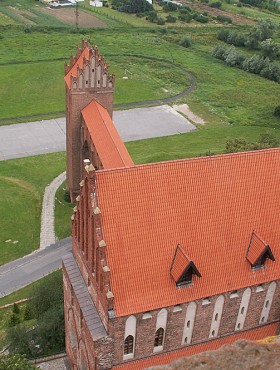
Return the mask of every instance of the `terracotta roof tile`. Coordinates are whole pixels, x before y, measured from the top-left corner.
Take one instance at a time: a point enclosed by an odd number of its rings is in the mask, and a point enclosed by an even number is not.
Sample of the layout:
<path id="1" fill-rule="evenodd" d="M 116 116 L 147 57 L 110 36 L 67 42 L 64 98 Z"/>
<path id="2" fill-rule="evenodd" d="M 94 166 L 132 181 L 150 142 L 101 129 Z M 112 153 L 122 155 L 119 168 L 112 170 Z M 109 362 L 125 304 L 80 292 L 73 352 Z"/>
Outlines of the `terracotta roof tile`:
<path id="1" fill-rule="evenodd" d="M 191 260 L 189 258 L 186 253 L 182 248 L 180 245 L 178 245 L 175 252 L 174 259 L 173 259 L 170 272 L 175 281 L 178 281 L 182 274 L 183 274 L 187 267 L 190 263 Z"/>
<path id="2" fill-rule="evenodd" d="M 254 231 L 251 236 L 251 238 L 250 242 L 246 256 L 249 261 L 252 265 L 256 264 L 256 263 L 263 254 L 267 252 L 271 255 L 271 251 L 270 248 L 267 243 L 265 243 Z"/>
<path id="3" fill-rule="evenodd" d="M 107 110 L 100 104 L 97 101 L 93 100 L 82 110 L 82 115 L 93 142 L 100 158 L 104 168 L 113 168 L 133 166 L 134 164 L 120 136 L 117 131 Z"/>
<path id="4" fill-rule="evenodd" d="M 77 70 L 78 68 L 82 69 L 83 67 L 83 59 L 85 56 L 88 60 L 89 58 L 89 48 L 87 47 L 85 47 L 78 58 L 69 71 L 65 76 L 64 79 L 68 87 L 69 88 L 70 88 L 71 82 L 71 76 L 76 77 L 78 77 Z"/>
<path id="5" fill-rule="evenodd" d="M 166 162 L 121 169 L 96 171 L 96 182 L 104 239 L 106 243 L 107 262 L 110 268 L 111 288 L 114 295 L 114 308 L 117 317 L 174 305 L 233 290 L 274 280 L 280 278 L 280 241 L 279 226 L 280 204 L 280 148 L 258 151 Z M 195 262 L 202 277 L 193 276 L 193 285 L 178 289 L 169 271 L 177 243 L 188 247 L 188 253 Z M 246 252 L 248 248 L 248 237 L 254 229 L 271 245 L 276 261 L 267 260 L 264 269 L 253 271 L 246 258 Z"/>
<path id="6" fill-rule="evenodd" d="M 170 362 L 182 357 L 188 357 L 196 354 L 202 352 L 208 351 L 215 350 L 219 348 L 225 344 L 231 344 L 239 339 L 256 340 L 264 338 L 268 336 L 275 335 L 278 328 L 278 323 L 267 325 L 256 329 L 234 334 L 229 336 L 218 339 L 210 340 L 204 343 L 196 345 L 190 347 L 186 347 L 179 350 L 159 355 L 155 355 L 150 357 L 146 359 L 133 361 L 119 366 L 114 366 L 114 369 L 121 370 L 141 370 L 151 366 L 161 365 L 170 363 Z"/>

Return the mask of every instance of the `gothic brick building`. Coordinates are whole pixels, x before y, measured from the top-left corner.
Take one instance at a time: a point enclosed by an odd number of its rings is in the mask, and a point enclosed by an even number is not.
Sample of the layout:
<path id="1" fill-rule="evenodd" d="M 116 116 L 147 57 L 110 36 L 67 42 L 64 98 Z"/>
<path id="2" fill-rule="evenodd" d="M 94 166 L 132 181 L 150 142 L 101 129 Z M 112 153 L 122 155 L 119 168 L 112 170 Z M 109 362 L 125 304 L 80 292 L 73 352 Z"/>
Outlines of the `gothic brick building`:
<path id="1" fill-rule="evenodd" d="M 83 48 L 79 50 L 66 69 L 67 123 L 67 176 L 72 198 L 76 197 L 77 202 L 72 219 L 73 252 L 63 259 L 65 303 L 66 347 L 72 369 L 92 370 L 99 369 L 138 370 L 153 365 L 167 363 L 177 358 L 220 347 L 223 343 L 231 343 L 240 338 L 257 339 L 277 334 L 280 320 L 280 242 L 279 222 L 280 198 L 280 149 L 273 149 L 140 165 L 134 164 L 111 120 L 114 78 L 109 73 L 109 67 L 96 48 L 83 41 Z"/>

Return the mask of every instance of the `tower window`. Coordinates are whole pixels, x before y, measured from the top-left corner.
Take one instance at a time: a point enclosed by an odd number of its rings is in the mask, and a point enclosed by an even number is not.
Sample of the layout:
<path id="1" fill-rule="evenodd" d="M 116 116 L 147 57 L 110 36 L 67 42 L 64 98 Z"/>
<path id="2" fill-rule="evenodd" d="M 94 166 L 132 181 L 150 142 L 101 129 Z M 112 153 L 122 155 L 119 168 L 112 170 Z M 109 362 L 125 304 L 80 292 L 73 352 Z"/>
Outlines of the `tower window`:
<path id="1" fill-rule="evenodd" d="M 131 354 L 133 354 L 134 340 L 133 336 L 132 335 L 128 335 L 130 336 L 127 336 L 124 342 L 124 355 Z"/>
<path id="2" fill-rule="evenodd" d="M 156 331 L 155 336 L 154 343 L 154 347 L 158 347 L 163 345 L 164 331 L 164 329 L 162 328 L 160 328 Z"/>

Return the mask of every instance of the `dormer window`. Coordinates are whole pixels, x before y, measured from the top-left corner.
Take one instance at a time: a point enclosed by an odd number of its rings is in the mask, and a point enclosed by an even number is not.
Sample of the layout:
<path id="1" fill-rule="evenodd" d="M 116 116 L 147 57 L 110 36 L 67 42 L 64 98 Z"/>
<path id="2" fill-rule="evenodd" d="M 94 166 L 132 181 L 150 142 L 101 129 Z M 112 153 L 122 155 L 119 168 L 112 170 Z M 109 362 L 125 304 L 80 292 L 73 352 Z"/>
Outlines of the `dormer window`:
<path id="1" fill-rule="evenodd" d="M 271 250 L 270 246 L 266 243 L 253 231 L 251 237 L 248 249 L 246 255 L 247 260 L 249 261 L 253 270 L 261 269 L 264 268 L 265 262 L 267 258 L 272 259 L 270 260 L 275 261 L 275 259 Z"/>
<path id="2" fill-rule="evenodd" d="M 171 275 L 175 281 L 177 287 L 181 287 L 185 286 L 192 285 L 193 281 L 193 275 L 195 275 L 199 277 L 201 277 L 201 275 L 195 265 L 193 261 L 188 257 L 186 253 L 180 245 L 178 244 L 176 248 L 171 267 L 170 271 Z"/>

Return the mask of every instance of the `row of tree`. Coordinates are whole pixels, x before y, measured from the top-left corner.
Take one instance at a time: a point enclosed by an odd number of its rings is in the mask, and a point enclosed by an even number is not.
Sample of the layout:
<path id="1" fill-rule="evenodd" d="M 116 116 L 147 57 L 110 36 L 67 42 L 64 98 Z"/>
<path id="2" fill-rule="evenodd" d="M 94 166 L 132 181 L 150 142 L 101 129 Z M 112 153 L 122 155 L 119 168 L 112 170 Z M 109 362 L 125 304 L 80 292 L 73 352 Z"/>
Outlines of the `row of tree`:
<path id="1" fill-rule="evenodd" d="M 261 49 L 264 41 L 270 40 L 270 46 L 274 48 L 278 48 L 279 50 L 279 45 L 275 43 L 271 40 L 277 28 L 277 24 L 269 19 L 264 19 L 258 21 L 248 34 L 241 33 L 236 31 L 232 31 L 228 29 L 224 28 L 220 30 L 217 34 L 218 39 L 232 45 L 238 46 L 242 46 L 251 49 Z"/>
<path id="2" fill-rule="evenodd" d="M 263 77 L 274 81 L 280 83 L 280 66 L 276 61 L 272 61 L 267 57 L 256 55 L 247 58 L 236 50 L 237 49 L 233 46 L 227 48 L 220 43 L 213 48 L 212 52 L 212 56 L 216 58 L 224 61 L 228 66 L 241 68 L 245 71 L 252 73 L 257 74 Z"/>

